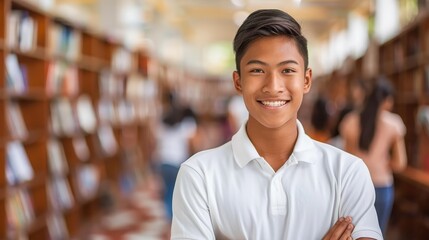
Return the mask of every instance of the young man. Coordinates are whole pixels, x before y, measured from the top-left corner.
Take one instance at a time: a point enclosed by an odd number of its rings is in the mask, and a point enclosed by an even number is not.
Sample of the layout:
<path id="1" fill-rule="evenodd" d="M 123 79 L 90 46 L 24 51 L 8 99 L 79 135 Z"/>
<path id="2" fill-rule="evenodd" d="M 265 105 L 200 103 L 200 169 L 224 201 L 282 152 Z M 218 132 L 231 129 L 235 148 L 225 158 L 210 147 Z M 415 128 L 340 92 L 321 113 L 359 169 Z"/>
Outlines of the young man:
<path id="1" fill-rule="evenodd" d="M 234 40 L 237 70 L 233 74 L 233 79 L 236 90 L 242 95 L 249 114 L 248 120 L 234 136 L 231 141 L 220 147 L 198 153 L 182 164 L 176 183 L 173 201 L 172 239 L 352 239 L 382 239 L 374 206 L 374 190 L 368 170 L 361 160 L 336 148 L 313 140 L 306 135 L 301 124 L 297 119 L 297 113 L 302 103 L 303 95 L 311 90 L 312 72 L 308 65 L 308 56 L 306 39 L 301 34 L 300 25 L 288 14 L 279 10 L 258 10 L 250 15 L 239 28 Z"/>

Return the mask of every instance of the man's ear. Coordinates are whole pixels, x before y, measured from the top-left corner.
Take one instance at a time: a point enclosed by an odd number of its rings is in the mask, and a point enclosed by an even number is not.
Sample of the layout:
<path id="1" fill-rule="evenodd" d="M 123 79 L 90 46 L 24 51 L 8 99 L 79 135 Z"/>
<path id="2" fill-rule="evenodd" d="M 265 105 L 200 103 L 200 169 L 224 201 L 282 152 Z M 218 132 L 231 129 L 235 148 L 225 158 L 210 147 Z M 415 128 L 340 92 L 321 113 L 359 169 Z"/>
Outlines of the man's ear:
<path id="1" fill-rule="evenodd" d="M 308 93 L 310 91 L 312 83 L 312 70 L 311 68 L 307 68 L 306 72 L 305 70 L 304 83 L 304 93 Z"/>
<path id="2" fill-rule="evenodd" d="M 235 71 L 234 70 L 232 78 L 233 77 L 234 86 L 237 92 L 241 94 L 242 92 L 241 80 L 240 75 L 238 72 L 239 71 Z"/>

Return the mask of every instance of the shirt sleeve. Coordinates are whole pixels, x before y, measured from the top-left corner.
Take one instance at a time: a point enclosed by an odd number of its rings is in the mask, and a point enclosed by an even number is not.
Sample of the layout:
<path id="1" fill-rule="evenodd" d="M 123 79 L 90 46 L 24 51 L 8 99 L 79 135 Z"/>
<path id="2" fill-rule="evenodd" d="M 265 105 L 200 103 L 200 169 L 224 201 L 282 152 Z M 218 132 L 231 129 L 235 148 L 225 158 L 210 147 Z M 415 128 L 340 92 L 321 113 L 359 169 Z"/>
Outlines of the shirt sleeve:
<path id="1" fill-rule="evenodd" d="M 171 239 L 215 239 L 215 238 L 207 202 L 207 191 L 204 179 L 198 172 L 189 166 L 182 164 L 178 174 L 174 190 L 173 199 L 173 214 L 171 234 Z"/>
<path id="2" fill-rule="evenodd" d="M 355 226 L 354 230 L 352 234 L 353 239 L 356 239 L 364 237 L 378 239 L 383 239 L 378 222 L 376 211 L 374 206 L 375 198 L 375 191 L 368 169 L 362 160 L 359 159 L 354 161 L 352 165 L 344 172 L 343 178 L 341 197 L 341 201 L 340 216 L 350 216 L 354 219 L 352 221 Z"/>

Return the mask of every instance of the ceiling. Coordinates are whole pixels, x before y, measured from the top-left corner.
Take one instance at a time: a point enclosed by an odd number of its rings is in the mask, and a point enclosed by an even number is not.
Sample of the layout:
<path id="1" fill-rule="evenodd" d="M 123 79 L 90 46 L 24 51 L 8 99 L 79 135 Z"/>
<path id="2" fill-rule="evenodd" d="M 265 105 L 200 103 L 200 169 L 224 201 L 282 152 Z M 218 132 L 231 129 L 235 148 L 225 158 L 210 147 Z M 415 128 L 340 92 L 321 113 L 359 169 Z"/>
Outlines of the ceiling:
<path id="1" fill-rule="evenodd" d="M 234 21 L 235 14 L 242 16 L 257 9 L 266 8 L 277 8 L 288 12 L 301 23 L 304 33 L 310 41 L 327 38 L 329 35 L 329 30 L 336 27 L 344 26 L 349 12 L 356 9 L 360 9 L 360 11 L 368 11 L 371 0 L 276 0 L 108 0 L 57 0 L 56 4 L 72 4 L 91 11 L 91 15 L 99 15 L 100 5 L 114 2 L 118 5 L 113 10 L 119 9 L 121 4 L 127 4 L 136 6 L 142 11 L 140 21 L 146 21 L 140 25 L 134 24 L 142 31 L 159 25 L 161 21 L 163 25 L 179 30 L 183 37 L 188 41 L 192 43 L 207 43 L 219 41 L 231 41 L 236 31 L 238 26 Z"/>
<path id="2" fill-rule="evenodd" d="M 346 26 L 348 14 L 353 10 L 365 15 L 369 14 L 373 0 L 55 0 L 56 7 L 68 6 L 68 13 L 70 6 L 80 9 L 86 13 L 87 22 L 109 31 L 115 31 L 121 36 L 127 36 L 135 43 L 150 43 L 158 48 L 167 48 L 165 55 L 170 56 L 172 52 L 178 51 L 180 56 L 175 60 L 182 61 L 194 61 L 189 65 L 196 65 L 201 64 L 201 57 L 193 60 L 188 60 L 190 55 L 188 50 L 180 52 L 176 46 L 181 45 L 169 40 L 180 37 L 180 42 L 185 42 L 189 46 L 196 48 L 192 53 L 200 52 L 214 43 L 221 42 L 231 43 L 239 24 L 237 18 L 242 20 L 251 12 L 257 9 L 275 8 L 284 10 L 290 14 L 301 24 L 304 34 L 311 43 L 327 40 L 333 30 L 342 28 Z"/>
<path id="3" fill-rule="evenodd" d="M 300 4 L 293 0 L 235 0 L 235 2 L 241 2 L 243 6 L 234 6 L 231 0 L 164 0 L 164 4 L 159 8 L 161 13 L 173 24 L 184 32 L 186 37 L 193 42 L 207 42 L 223 40 L 231 41 L 236 31 L 238 26 L 234 21 L 234 16 L 238 12 L 244 15 L 257 9 L 266 8 L 278 8 L 288 12 L 293 16 L 301 23 L 305 35 L 310 39 L 326 38 L 329 34 L 329 29 L 336 26 L 345 25 L 348 14 L 351 10 L 361 6 L 365 7 L 364 3 L 370 1 L 350 0 L 303 0 Z"/>

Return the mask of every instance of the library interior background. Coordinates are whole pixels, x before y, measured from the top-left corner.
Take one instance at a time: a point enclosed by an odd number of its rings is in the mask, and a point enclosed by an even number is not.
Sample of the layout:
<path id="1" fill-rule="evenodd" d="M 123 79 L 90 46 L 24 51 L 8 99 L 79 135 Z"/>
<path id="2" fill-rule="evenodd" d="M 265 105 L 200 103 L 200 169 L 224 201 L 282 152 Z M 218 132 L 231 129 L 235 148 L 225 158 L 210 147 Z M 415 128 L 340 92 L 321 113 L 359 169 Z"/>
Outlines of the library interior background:
<path id="1" fill-rule="evenodd" d="M 169 239 L 170 222 L 163 198 L 166 188 L 161 166 L 163 156 L 185 158 L 198 151 L 218 146 L 228 141 L 241 123 L 245 110 L 233 87 L 232 74 L 235 68 L 232 40 L 240 24 L 254 9 L 277 8 L 289 13 L 299 21 L 309 42 L 309 62 L 314 75 L 312 90 L 305 97 L 298 116 L 307 132 L 319 140 L 327 142 L 334 137 L 331 133 L 342 109 L 352 101 L 359 101 L 353 93 L 359 81 L 370 90 L 379 75 L 386 76 L 396 89 L 393 111 L 403 119 L 407 130 L 405 136 L 407 167 L 394 175 L 395 199 L 385 239 L 426 239 L 429 234 L 429 0 L 114 0 L 0 0 L 0 72 L 2 76 L 0 96 L 0 154 L 0 239 Z M 181 134 L 163 135 L 166 115 L 179 112 L 195 120 Z M 326 101 L 326 123 L 321 129 L 312 122 L 316 101 L 322 96 Z"/>

